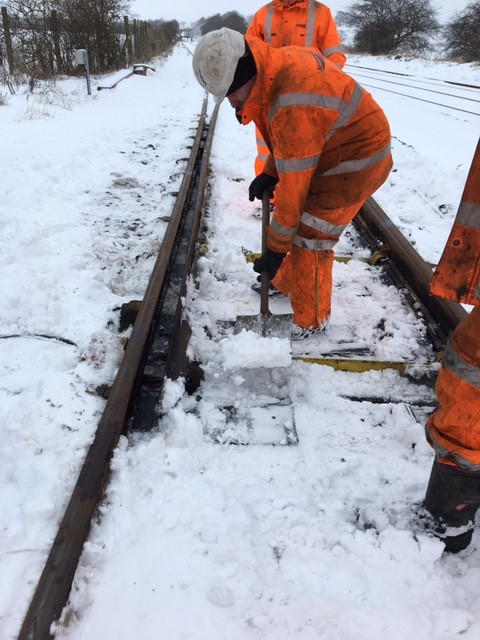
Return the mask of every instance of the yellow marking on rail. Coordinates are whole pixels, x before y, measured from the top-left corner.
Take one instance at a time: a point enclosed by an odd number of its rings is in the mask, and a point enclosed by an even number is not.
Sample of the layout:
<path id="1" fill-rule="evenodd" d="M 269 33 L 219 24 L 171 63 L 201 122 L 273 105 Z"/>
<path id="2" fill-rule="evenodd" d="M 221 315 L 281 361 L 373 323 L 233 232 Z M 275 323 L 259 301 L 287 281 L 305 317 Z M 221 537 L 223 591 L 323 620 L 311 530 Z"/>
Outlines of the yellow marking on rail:
<path id="1" fill-rule="evenodd" d="M 404 375 L 409 368 L 417 366 L 417 363 L 411 362 L 389 361 L 383 361 L 356 359 L 307 356 L 292 356 L 292 360 L 302 361 L 310 364 L 314 364 L 328 366 L 340 371 L 345 371 L 359 373 L 370 371 L 382 371 L 388 369 L 393 369 Z M 430 369 L 428 364 L 421 368 Z"/>
<path id="2" fill-rule="evenodd" d="M 353 260 L 366 263 L 372 266 L 376 266 L 385 256 L 382 252 L 378 251 L 373 253 L 370 257 L 365 257 L 361 258 L 348 256 L 344 256 L 336 255 L 334 258 L 335 261 L 341 263 L 347 263 Z M 247 263 L 252 263 L 261 256 L 261 253 L 250 252 L 250 251 L 244 249 L 243 252 Z"/>

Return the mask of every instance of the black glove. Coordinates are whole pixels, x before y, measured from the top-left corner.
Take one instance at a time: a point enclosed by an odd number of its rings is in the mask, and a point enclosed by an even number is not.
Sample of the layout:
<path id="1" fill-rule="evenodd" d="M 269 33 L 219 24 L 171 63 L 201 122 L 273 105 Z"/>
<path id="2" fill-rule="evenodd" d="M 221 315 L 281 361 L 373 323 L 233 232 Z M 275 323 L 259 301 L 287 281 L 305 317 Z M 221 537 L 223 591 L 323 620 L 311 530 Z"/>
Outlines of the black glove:
<path id="1" fill-rule="evenodd" d="M 249 201 L 253 202 L 255 198 L 262 200 L 264 191 L 269 190 L 270 197 L 272 197 L 278 179 L 271 176 L 265 173 L 261 173 L 253 180 L 249 187 Z"/>
<path id="2" fill-rule="evenodd" d="M 273 280 L 284 259 L 287 254 L 281 253 L 277 253 L 267 249 L 260 257 L 254 260 L 253 265 L 254 271 L 258 273 L 268 272 L 269 279 Z"/>

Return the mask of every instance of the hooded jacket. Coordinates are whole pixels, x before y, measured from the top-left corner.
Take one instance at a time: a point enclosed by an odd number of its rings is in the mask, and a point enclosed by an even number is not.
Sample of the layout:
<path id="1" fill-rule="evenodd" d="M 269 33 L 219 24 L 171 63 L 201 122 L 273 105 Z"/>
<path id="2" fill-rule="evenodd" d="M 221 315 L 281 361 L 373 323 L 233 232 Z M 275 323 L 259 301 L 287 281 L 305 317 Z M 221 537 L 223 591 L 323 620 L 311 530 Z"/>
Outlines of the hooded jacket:
<path id="1" fill-rule="evenodd" d="M 317 51 L 294 47 L 275 49 L 257 38 L 247 35 L 246 40 L 253 54 L 257 70 L 255 82 L 247 99 L 237 114 L 239 121 L 245 125 L 254 120 L 270 151 L 264 172 L 280 179 L 275 189 L 276 205 L 267 239 L 267 247 L 276 252 L 286 253 L 290 250 L 304 210 L 314 216 L 317 210 L 341 208 L 364 201 L 384 182 L 392 166 L 390 147 L 390 128 L 384 113 L 368 92 Z"/>
<path id="2" fill-rule="evenodd" d="M 254 36 L 266 42 L 275 48 L 290 46 L 312 47 L 321 51 L 323 55 L 341 68 L 345 65 L 346 59 L 343 45 L 330 9 L 325 5 L 314 0 L 293 0 L 289 3 L 279 0 L 274 0 L 264 6 L 256 12 L 246 34 Z"/>

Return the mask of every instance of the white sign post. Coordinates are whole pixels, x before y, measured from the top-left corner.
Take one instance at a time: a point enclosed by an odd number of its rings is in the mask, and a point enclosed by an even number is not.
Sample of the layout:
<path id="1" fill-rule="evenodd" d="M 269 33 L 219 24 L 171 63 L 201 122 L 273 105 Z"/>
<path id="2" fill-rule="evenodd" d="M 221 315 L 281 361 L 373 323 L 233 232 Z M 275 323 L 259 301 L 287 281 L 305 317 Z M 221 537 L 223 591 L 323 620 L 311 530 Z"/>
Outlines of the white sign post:
<path id="1" fill-rule="evenodd" d="M 75 49 L 74 52 L 75 61 L 77 66 L 83 66 L 85 70 L 87 85 L 87 89 L 88 95 L 91 95 L 90 75 L 89 70 L 88 55 L 86 49 Z"/>

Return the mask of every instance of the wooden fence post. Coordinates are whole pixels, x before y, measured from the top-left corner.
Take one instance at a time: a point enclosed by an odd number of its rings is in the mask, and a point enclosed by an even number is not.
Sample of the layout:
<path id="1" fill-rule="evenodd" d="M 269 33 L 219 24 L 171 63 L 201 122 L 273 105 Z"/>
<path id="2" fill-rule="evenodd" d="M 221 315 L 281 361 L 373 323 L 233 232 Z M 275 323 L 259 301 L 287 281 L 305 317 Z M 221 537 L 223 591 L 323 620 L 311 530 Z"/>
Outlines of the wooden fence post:
<path id="1" fill-rule="evenodd" d="M 12 43 L 11 34 L 10 29 L 9 18 L 6 7 L 1 7 L 2 18 L 6 49 L 8 65 L 10 74 L 14 74 L 14 65 Z"/>
<path id="2" fill-rule="evenodd" d="M 134 40 L 133 43 L 134 57 L 137 61 L 139 57 L 138 52 L 138 21 L 134 18 L 133 25 L 133 36 Z"/>
<path id="3" fill-rule="evenodd" d="M 124 16 L 124 25 L 125 29 L 126 43 L 128 58 L 128 65 L 132 64 L 133 57 L 133 53 L 132 40 L 129 22 L 128 16 Z"/>
<path id="4" fill-rule="evenodd" d="M 54 49 L 57 72 L 60 73 L 63 71 L 63 62 L 61 54 L 60 41 L 60 30 L 57 12 L 56 10 L 52 10 L 50 19 L 52 34 L 54 45 Z"/>

